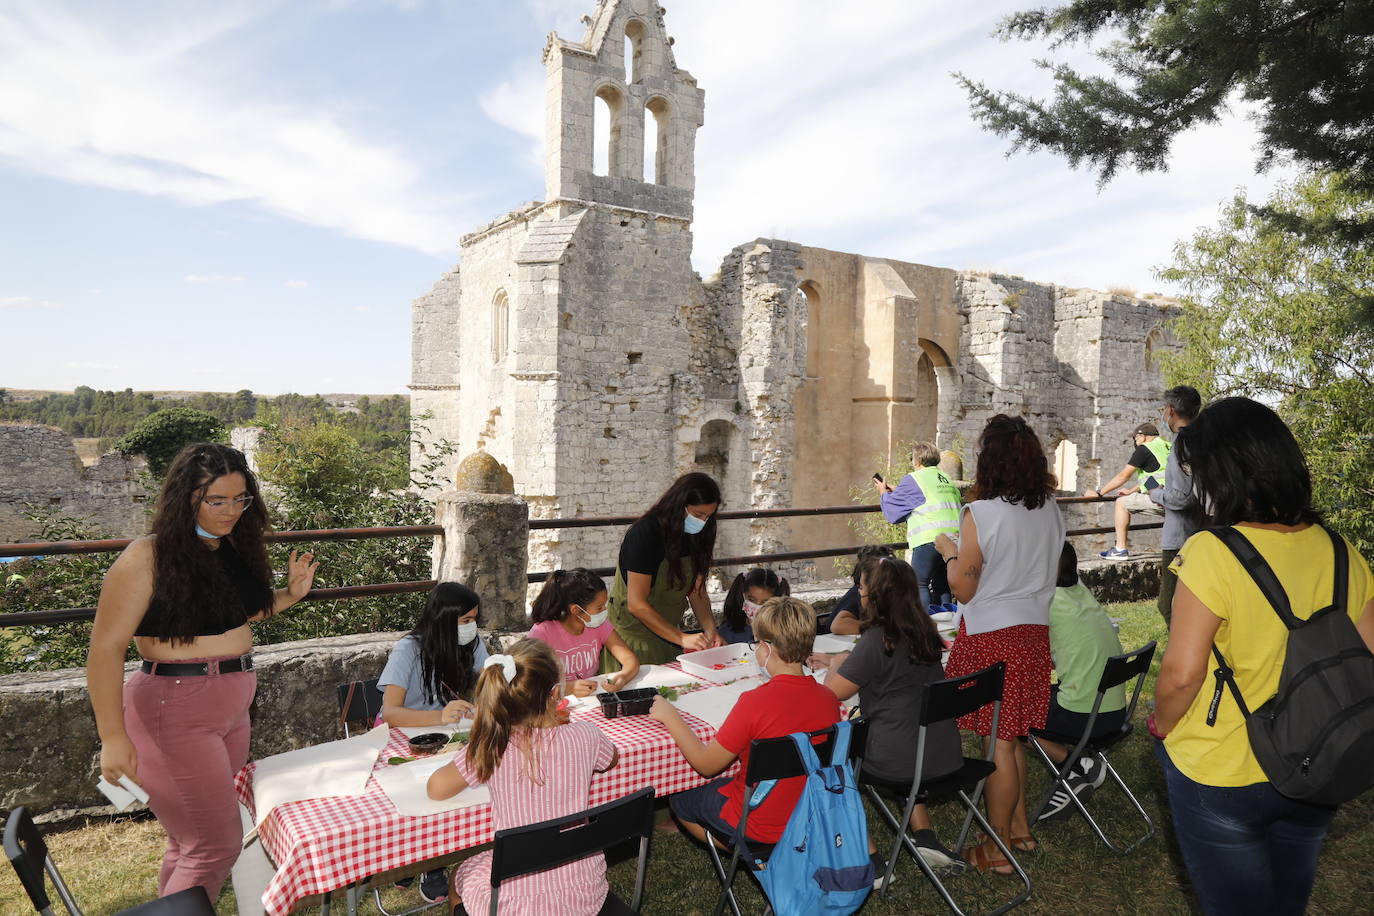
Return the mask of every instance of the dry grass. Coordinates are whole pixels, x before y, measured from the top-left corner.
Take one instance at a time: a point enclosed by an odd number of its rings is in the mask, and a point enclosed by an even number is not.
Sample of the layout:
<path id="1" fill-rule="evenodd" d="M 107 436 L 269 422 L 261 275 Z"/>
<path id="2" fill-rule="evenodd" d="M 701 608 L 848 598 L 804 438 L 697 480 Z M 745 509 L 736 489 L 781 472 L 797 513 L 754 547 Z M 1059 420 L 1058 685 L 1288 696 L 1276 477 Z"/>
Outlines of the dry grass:
<path id="1" fill-rule="evenodd" d="M 1055 914 L 1141 913 L 1166 914 L 1197 912 L 1171 833 L 1162 779 L 1142 729 L 1112 759 L 1159 826 L 1159 834 L 1129 856 L 1119 858 L 1105 849 L 1078 817 L 1039 828 L 1041 850 L 1021 858 L 1034 883 L 1034 897 L 1017 912 Z M 147 899 L 155 886 L 163 839 L 155 821 L 123 818 L 67 829 L 49 836 L 53 855 L 89 913 L 109 913 Z M 1318 882 L 1308 912 L 1315 914 L 1374 913 L 1374 874 L 1364 862 L 1374 842 L 1374 793 L 1343 807 L 1333 825 L 1320 861 Z M 644 913 L 709 914 L 718 892 L 705 852 L 679 833 L 655 833 Z M 898 863 L 895 885 L 887 895 L 874 895 L 861 912 L 870 915 L 948 912 L 913 864 L 907 858 Z M 1122 618 L 1122 644 L 1131 648 L 1163 636 L 1163 626 L 1151 602 L 1109 607 L 1111 615 Z M 1014 881 L 971 874 L 953 881 L 954 892 L 970 911 L 988 910 L 1001 898 L 1015 892 Z M 1129 837 L 1143 825 L 1114 788 L 1105 787 L 1092 799 L 1092 808 L 1115 837 Z M 0 872 L 0 916 L 30 914 L 11 871 Z M 631 851 L 612 857 L 611 882 L 627 899 L 632 890 L 634 865 Z M 934 812 L 938 831 L 951 843 L 957 830 L 957 810 L 947 804 Z M 761 898 L 751 880 L 743 876 L 736 880 L 742 903 L 749 912 L 761 911 Z M 417 902 L 413 891 L 388 891 L 388 906 Z M 222 916 L 238 914 L 231 890 L 226 890 L 217 907 Z M 1044 791 L 1045 777 L 1038 768 L 1032 770 L 1032 795 Z M 876 837 L 880 846 L 891 837 L 878 825 Z M 375 912 L 369 899 L 363 911 Z"/>

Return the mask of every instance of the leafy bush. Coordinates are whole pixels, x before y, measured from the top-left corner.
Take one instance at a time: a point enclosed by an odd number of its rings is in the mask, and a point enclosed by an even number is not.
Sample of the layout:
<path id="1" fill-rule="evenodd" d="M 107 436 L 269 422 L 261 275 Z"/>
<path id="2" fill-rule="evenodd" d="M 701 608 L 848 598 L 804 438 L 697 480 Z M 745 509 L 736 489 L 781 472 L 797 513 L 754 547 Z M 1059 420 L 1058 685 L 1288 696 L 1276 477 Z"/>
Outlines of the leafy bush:
<path id="1" fill-rule="evenodd" d="M 226 434 L 224 424 L 216 417 L 203 411 L 185 407 L 174 407 L 151 414 L 139 422 L 132 431 L 119 440 L 116 447 L 125 454 L 143 455 L 148 461 L 150 473 L 159 478 L 164 476 L 171 462 L 184 446 L 198 442 L 224 442 Z"/>

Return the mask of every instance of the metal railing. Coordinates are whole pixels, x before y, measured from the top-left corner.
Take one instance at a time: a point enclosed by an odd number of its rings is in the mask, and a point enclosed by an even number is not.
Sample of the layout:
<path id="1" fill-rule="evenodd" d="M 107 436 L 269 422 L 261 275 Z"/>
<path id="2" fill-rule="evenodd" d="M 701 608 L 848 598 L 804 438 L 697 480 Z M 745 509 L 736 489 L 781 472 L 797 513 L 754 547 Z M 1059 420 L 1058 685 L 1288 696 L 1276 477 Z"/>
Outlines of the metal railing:
<path id="1" fill-rule="evenodd" d="M 440 524 L 365 528 L 305 530 L 267 533 L 265 540 L 270 543 L 297 543 L 422 536 L 444 537 L 444 529 Z M 125 538 L 87 541 L 61 541 L 0 544 L 0 557 L 58 556 L 122 551 L 133 539 Z M 312 589 L 302 600 L 311 602 L 429 591 L 437 584 L 435 579 Z M 792 518 L 873 513 L 882 510 L 878 504 L 842 506 L 724 511 L 717 514 L 719 521 Z M 711 568 L 744 566 L 794 560 L 817 559 L 854 555 L 862 545 L 715 558 Z M 0 614 L 0 627 L 31 626 L 94 619 L 95 607 Z M 530 531 L 599 527 L 625 527 L 637 522 L 640 515 L 536 519 L 529 519 Z M 1111 502 L 1113 497 L 1069 497 L 1058 498 L 1060 505 Z M 1113 526 L 1070 529 L 1065 536 L 1074 537 L 1114 532 Z M 527 583 L 543 582 L 552 574 L 548 571 L 527 573 Z M 1162 522 L 1131 524 L 1129 530 L 1142 530 L 1162 527 Z M 591 569 L 600 576 L 613 575 L 615 566 Z M 908 548 L 904 541 L 885 545 L 895 550 Z"/>

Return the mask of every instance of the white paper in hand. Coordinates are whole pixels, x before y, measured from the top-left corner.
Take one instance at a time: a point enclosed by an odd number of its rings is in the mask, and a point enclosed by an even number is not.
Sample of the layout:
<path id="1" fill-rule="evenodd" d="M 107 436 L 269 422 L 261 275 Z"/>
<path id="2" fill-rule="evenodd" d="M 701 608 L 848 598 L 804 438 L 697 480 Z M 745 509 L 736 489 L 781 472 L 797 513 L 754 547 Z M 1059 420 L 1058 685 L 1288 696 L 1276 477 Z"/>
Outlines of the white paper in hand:
<path id="1" fill-rule="evenodd" d="M 116 809 L 122 812 L 126 810 L 137 801 L 147 804 L 149 797 L 144 789 L 126 775 L 122 775 L 118 785 L 111 783 L 102 776 L 96 786 L 107 798 Z"/>

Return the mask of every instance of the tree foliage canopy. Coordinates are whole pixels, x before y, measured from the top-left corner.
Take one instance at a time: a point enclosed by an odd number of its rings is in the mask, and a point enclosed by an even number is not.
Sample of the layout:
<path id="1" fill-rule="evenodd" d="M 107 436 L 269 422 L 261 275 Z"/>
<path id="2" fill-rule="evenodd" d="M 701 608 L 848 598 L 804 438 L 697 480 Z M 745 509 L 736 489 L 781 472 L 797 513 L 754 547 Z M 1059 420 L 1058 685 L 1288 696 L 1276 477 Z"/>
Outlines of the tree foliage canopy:
<path id="1" fill-rule="evenodd" d="M 1374 328 L 1354 318 L 1352 304 L 1374 294 L 1374 253 L 1292 232 L 1257 215 L 1240 194 L 1225 209 L 1220 223 L 1175 246 L 1173 265 L 1159 274 L 1190 293 L 1183 313 L 1171 326 L 1183 348 L 1161 358 L 1169 384 L 1192 384 L 1208 399 L 1230 395 L 1246 395 L 1273 405 L 1290 426 L 1309 460 L 1319 509 L 1368 556 L 1374 556 L 1374 388 Z M 1314 176 L 1277 191 L 1266 206 L 1300 220 L 1336 218 L 1367 219 L 1374 215 L 1374 195 L 1357 194 L 1334 176 Z"/>
<path id="2" fill-rule="evenodd" d="M 1143 172 L 1166 169 L 1173 139 L 1188 128 L 1216 120 L 1237 97 L 1255 103 L 1261 140 L 1260 168 L 1285 157 L 1308 169 L 1341 172 L 1356 193 L 1374 194 L 1374 2 L 1337 0 L 1074 0 L 1046 9 L 1028 10 L 1006 17 L 996 32 L 1001 39 L 1050 39 L 1052 48 L 1069 43 L 1102 41 L 1095 54 L 1109 67 L 1111 76 L 1085 75 L 1068 66 L 1041 60 L 1036 64 L 1052 73 L 1055 85 L 1053 102 L 990 88 L 959 73 L 955 76 L 969 93 L 974 116 L 989 130 L 1014 137 L 1013 149 L 1047 149 L 1065 156 L 1072 165 L 1089 164 L 1105 184 L 1124 166 Z M 1368 213 L 1287 227 L 1333 234 L 1348 241 L 1374 241 L 1374 220 Z"/>
<path id="3" fill-rule="evenodd" d="M 187 407 L 174 407 L 153 413 L 141 420 L 130 433 L 120 439 L 116 447 L 126 454 L 138 454 L 147 458 L 150 473 L 160 478 L 164 476 L 171 462 L 185 445 L 197 442 L 222 442 L 225 436 L 225 425 L 216 417 L 206 412 Z"/>

